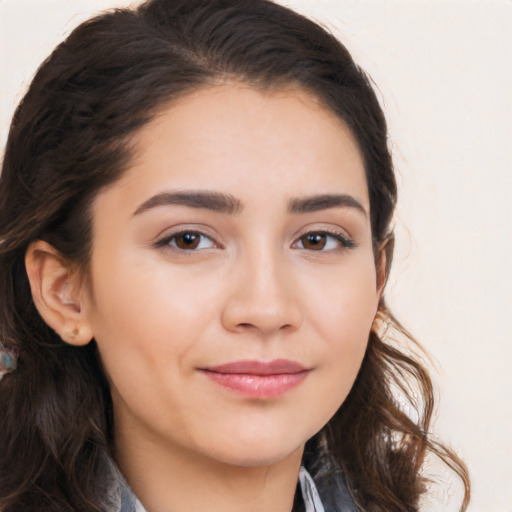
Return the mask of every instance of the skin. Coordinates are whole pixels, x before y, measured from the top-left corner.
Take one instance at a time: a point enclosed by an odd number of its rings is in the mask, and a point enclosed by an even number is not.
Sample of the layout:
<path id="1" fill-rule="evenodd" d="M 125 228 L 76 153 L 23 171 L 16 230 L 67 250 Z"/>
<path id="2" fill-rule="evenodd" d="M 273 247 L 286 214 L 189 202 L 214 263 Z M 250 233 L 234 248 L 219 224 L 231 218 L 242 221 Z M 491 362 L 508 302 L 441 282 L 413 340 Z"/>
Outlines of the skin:
<path id="1" fill-rule="evenodd" d="M 372 247 L 368 194 L 363 163 L 353 136 L 342 121 L 302 90 L 260 92 L 239 84 L 226 84 L 192 93 L 166 108 L 138 133 L 134 140 L 135 158 L 121 179 L 98 195 L 93 205 L 93 246 L 88 285 L 49 245 L 37 241 L 27 252 L 26 263 L 36 305 L 46 320 L 68 343 L 85 344 L 94 336 L 111 386 L 114 405 L 116 456 L 121 469 L 148 511 L 291 511 L 304 443 L 325 425 L 345 399 L 358 373 L 380 297 Z M 209 378 L 203 369 L 239 360 L 271 361 L 277 359 L 293 360 L 306 368 L 306 376 L 298 385 L 277 396 L 254 398 L 224 387 Z M 168 194 L 192 192 L 229 194 L 234 211 L 216 211 L 211 204 L 177 204 Z M 312 210 L 303 199 L 327 195 L 342 196 L 343 201 L 317 201 Z"/>

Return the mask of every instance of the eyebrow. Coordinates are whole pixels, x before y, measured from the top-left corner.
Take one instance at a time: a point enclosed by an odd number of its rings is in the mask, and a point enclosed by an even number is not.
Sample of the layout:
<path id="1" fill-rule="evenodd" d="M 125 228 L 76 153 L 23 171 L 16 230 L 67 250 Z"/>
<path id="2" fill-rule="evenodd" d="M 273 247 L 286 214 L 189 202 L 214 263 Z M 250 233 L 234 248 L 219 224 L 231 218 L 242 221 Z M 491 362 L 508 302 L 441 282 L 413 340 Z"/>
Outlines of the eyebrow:
<path id="1" fill-rule="evenodd" d="M 242 209 L 242 205 L 241 201 L 228 194 L 218 192 L 202 191 L 179 191 L 177 192 L 169 192 L 158 194 L 150 198 L 139 206 L 134 213 L 134 216 L 156 207 L 175 205 L 184 206 L 201 209 L 206 209 L 221 213 L 232 214 L 239 213 Z"/>
<path id="2" fill-rule="evenodd" d="M 133 215 L 135 216 L 151 209 L 163 206 L 171 206 L 175 205 L 201 209 L 205 209 L 221 213 L 230 214 L 240 213 L 243 209 L 243 205 L 240 200 L 229 194 L 212 191 L 178 191 L 176 192 L 166 192 L 153 196 L 140 205 L 135 211 Z M 314 212 L 337 207 L 347 207 L 354 208 L 367 216 L 367 212 L 360 202 L 350 195 L 342 194 L 321 194 L 302 198 L 292 198 L 288 203 L 288 211 L 293 214 L 302 214 Z"/>
<path id="3" fill-rule="evenodd" d="M 300 214 L 309 213 L 337 207 L 347 207 L 354 208 L 362 213 L 367 217 L 368 216 L 366 211 L 362 204 L 353 197 L 345 194 L 321 194 L 303 198 L 294 198 L 289 201 L 288 207 L 289 213 Z"/>

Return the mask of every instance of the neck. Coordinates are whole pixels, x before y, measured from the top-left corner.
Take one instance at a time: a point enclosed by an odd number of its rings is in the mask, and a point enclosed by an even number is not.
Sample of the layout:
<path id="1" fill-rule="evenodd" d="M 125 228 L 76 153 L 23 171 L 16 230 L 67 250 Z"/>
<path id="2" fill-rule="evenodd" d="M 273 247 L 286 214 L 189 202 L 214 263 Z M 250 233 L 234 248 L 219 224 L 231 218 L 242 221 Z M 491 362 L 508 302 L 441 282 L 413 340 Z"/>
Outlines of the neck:
<path id="1" fill-rule="evenodd" d="M 189 510 L 196 512 L 266 512 L 270 510 L 274 512 L 288 512 L 292 510 L 302 455 L 303 447 L 299 448 L 282 460 L 259 466 L 245 466 L 226 463 L 182 448 L 168 445 L 164 446 L 149 437 L 137 437 L 136 441 L 128 435 L 117 435 L 116 440 L 116 457 L 122 472 L 137 496 L 148 512 L 171 512 Z"/>

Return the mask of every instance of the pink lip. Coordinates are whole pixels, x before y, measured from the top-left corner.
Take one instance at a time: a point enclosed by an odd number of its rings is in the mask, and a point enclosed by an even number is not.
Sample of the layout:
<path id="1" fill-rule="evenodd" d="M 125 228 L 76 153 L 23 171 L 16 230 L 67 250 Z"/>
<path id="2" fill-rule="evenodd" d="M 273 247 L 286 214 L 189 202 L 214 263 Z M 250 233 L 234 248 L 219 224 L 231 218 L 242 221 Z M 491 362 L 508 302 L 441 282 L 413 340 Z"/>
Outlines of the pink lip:
<path id="1" fill-rule="evenodd" d="M 298 363 L 290 360 L 279 359 L 267 362 L 246 360 L 200 369 L 206 376 L 222 386 L 246 396 L 259 399 L 276 397 L 295 387 L 303 381 L 310 371 Z"/>

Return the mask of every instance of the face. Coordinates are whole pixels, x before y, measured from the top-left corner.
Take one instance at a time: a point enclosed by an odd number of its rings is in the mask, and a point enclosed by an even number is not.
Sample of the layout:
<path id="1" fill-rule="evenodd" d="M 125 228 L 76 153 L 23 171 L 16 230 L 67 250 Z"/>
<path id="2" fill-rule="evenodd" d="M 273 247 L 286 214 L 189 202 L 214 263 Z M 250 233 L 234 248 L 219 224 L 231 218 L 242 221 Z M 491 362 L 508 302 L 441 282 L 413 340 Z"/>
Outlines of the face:
<path id="1" fill-rule="evenodd" d="M 165 449 L 190 453 L 237 465 L 268 464 L 288 457 L 325 425 L 346 398 L 359 369 L 379 300 L 369 217 L 369 201 L 362 159 L 347 127 L 307 93 L 295 90 L 266 93 L 238 85 L 226 85 L 194 92 L 163 111 L 137 134 L 133 163 L 120 180 L 98 195 L 93 206 L 93 243 L 91 267 L 90 324 L 112 389 L 116 436 L 128 431 L 133 442 L 143 438 Z"/>

